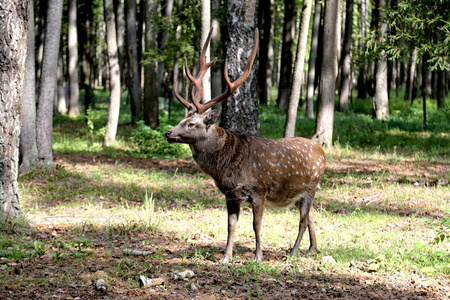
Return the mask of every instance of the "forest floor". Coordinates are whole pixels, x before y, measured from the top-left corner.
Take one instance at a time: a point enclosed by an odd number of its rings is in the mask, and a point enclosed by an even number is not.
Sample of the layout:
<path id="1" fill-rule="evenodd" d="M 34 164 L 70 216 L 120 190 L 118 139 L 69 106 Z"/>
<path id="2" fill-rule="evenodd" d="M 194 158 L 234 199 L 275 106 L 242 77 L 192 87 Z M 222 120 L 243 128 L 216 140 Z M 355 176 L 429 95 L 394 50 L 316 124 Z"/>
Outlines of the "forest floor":
<path id="1" fill-rule="evenodd" d="M 202 175 L 191 159 L 167 160 L 163 159 L 107 158 L 88 155 L 55 155 L 58 169 L 49 173 L 32 173 L 21 176 L 21 200 L 24 212 L 32 228 L 24 232 L 13 228 L 3 232 L 0 242 L 0 299 L 335 299 L 450 299 L 448 240 L 435 247 L 433 259 L 427 256 L 417 258 L 417 265 L 403 266 L 384 252 L 383 257 L 368 254 L 374 245 L 381 248 L 400 236 L 415 238 L 419 234 L 425 241 L 399 251 L 415 257 L 434 247 L 431 242 L 442 218 L 447 214 L 450 201 L 448 182 L 450 164 L 443 162 L 381 161 L 353 158 L 332 160 L 328 163 L 327 174 L 315 205 L 319 253 L 310 257 L 303 253 L 296 259 L 286 259 L 286 254 L 297 233 L 298 211 L 281 212 L 266 210 L 263 231 L 263 263 L 253 262 L 254 241 L 250 223 L 250 209 L 243 210 L 238 230 L 233 263 L 219 265 L 226 239 L 226 214 L 222 197 L 214 188 L 212 180 Z M 365 235 L 352 225 L 352 217 L 363 218 L 360 224 L 369 224 Z M 341 245 L 340 239 L 356 240 L 357 231 L 362 241 L 350 250 L 349 244 Z M 372 240 L 370 236 L 398 231 L 399 235 L 385 235 L 382 239 Z M 278 223 L 285 227 L 279 236 L 272 232 Z M 423 267 L 418 264 L 426 259 L 440 261 Z M 394 198 L 387 195 L 396 191 L 410 196 Z M 105 288 L 98 290 L 99 278 L 104 280 Z M 427 204 L 419 199 L 437 199 Z M 301 248 L 307 249 L 307 234 Z M 345 252 L 348 258 L 340 257 L 338 251 Z M 447 269 L 442 272 L 433 270 L 442 266 Z M 212 198 L 213 202 L 204 202 L 203 198 Z M 387 186 L 387 194 L 380 190 Z M 341 190 L 346 184 L 352 187 Z"/>

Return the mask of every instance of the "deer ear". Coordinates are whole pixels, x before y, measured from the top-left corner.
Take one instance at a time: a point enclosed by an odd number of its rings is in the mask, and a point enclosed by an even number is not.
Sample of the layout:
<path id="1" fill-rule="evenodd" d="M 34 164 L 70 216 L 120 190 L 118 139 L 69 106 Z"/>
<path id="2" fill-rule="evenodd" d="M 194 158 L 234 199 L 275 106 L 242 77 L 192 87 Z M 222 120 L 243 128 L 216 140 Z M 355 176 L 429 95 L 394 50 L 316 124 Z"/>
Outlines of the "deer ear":
<path id="1" fill-rule="evenodd" d="M 212 125 L 217 122 L 217 121 L 219 117 L 220 111 L 218 110 L 211 110 L 205 113 L 205 117 L 203 119 L 204 124 L 208 126 Z"/>

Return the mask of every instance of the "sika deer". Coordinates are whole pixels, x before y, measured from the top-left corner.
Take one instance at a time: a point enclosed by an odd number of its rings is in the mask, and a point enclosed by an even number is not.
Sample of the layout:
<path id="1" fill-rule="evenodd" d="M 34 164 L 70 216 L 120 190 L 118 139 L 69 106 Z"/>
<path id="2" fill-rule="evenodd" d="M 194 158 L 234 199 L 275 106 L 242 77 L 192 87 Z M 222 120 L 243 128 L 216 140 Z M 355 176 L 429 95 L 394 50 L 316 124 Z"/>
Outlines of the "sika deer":
<path id="1" fill-rule="evenodd" d="M 291 257 L 297 253 L 304 232 L 308 227 L 310 239 L 309 252 L 315 252 L 317 248 L 314 225 L 310 210 L 318 184 L 324 172 L 326 160 L 323 149 L 313 141 L 301 137 L 291 138 L 275 139 L 235 134 L 215 125 L 220 113 L 216 110 L 207 111 L 210 107 L 227 99 L 248 77 L 258 48 L 258 31 L 256 30 L 255 44 L 243 75 L 233 83 L 228 79 L 228 69 L 226 63 L 224 72 L 227 89 L 224 93 L 204 104 L 200 103 L 202 92 L 201 80 L 207 70 L 216 60 L 206 63 L 205 52 L 210 40 L 211 31 L 204 45 L 200 58 L 200 70 L 197 77 L 192 76 L 186 64 L 186 74 L 193 84 L 191 95 L 192 104 L 181 97 L 174 88 L 175 97 L 188 109 L 188 115 L 176 126 L 165 133 L 168 142 L 185 143 L 189 145 L 195 160 L 201 170 L 213 178 L 220 191 L 225 195 L 228 214 L 228 237 L 224 256 L 221 261 L 226 264 L 232 257 L 235 229 L 238 221 L 241 203 L 246 202 L 251 204 L 253 212 L 253 225 L 256 242 L 255 260 L 262 260 L 262 254 L 260 232 L 264 207 L 285 208 L 296 205 L 300 212 L 299 232 L 295 243 L 290 252 Z"/>

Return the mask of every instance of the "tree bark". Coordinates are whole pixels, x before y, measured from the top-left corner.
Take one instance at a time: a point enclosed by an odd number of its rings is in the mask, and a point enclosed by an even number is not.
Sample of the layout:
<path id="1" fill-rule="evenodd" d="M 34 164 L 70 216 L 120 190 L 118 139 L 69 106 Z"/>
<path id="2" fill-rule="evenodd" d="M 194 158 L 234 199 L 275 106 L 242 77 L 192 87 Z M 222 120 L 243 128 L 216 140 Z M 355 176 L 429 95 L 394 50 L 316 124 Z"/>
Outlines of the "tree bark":
<path id="1" fill-rule="evenodd" d="M 25 74 L 25 64 L 27 52 L 27 13 L 28 1 L 6 0 L 2 0 L 0 6 L 0 90 L 0 226 L 2 227 L 8 223 L 18 221 L 22 216 L 20 208 L 17 177 L 18 177 L 19 153 L 20 119 L 20 109 L 23 83 Z"/>
<path id="2" fill-rule="evenodd" d="M 353 12 L 354 0 L 347 0 L 346 5 L 346 13 L 345 28 L 343 46 L 343 50 L 341 56 L 340 63 L 341 71 L 341 75 L 339 99 L 339 110 L 345 112 L 349 112 L 349 107 L 348 102 L 349 96 L 351 92 L 350 85 L 351 87 L 351 49 L 352 43 L 353 21 Z"/>
<path id="3" fill-rule="evenodd" d="M 71 117 L 79 116 L 80 112 L 79 105 L 79 89 L 78 66 L 78 48 L 77 19 L 77 0 L 69 0 L 69 20 L 68 41 L 69 63 L 69 110 L 68 114 L 70 118 Z"/>
<path id="4" fill-rule="evenodd" d="M 159 107 L 158 94 L 158 67 L 157 63 L 146 64 L 144 68 L 144 123 L 154 129 L 156 129 L 159 125 L 159 118 L 158 113 Z M 157 12 L 157 8 L 158 2 L 155 0 L 146 0 L 144 15 L 146 25 L 145 28 L 145 42 L 146 52 L 150 49 L 155 49 L 158 47 L 157 38 L 157 26 L 155 22 L 155 16 Z"/>
<path id="5" fill-rule="evenodd" d="M 262 26 L 260 26 L 261 35 L 261 39 L 259 53 L 259 64 L 258 73 L 259 95 L 261 104 L 266 104 L 270 95 L 269 92 L 270 88 L 267 79 L 270 79 L 271 75 L 270 71 L 272 69 L 269 64 L 269 47 L 271 40 L 271 31 L 272 21 L 271 4 L 264 5 L 260 4 L 258 8 L 261 18 L 258 20 Z"/>
<path id="6" fill-rule="evenodd" d="M 256 18 L 256 0 L 247 1 L 233 0 L 226 0 L 226 22 L 225 45 L 226 59 L 229 69 L 229 78 L 233 82 L 244 73 L 246 62 L 252 50 L 254 43 L 254 31 L 256 27 L 255 16 Z M 249 77 L 236 91 L 232 96 L 222 103 L 222 126 L 227 129 L 240 134 L 246 133 L 256 135 L 258 132 L 258 89 L 255 74 L 256 64 L 254 64 Z"/>
<path id="7" fill-rule="evenodd" d="M 207 39 L 211 26 L 211 5 L 210 0 L 202 0 L 201 3 L 201 41 L 203 42 Z M 211 92 L 211 71 L 209 67 L 206 73 L 202 80 L 202 85 L 203 91 L 202 102 L 206 102 L 212 99 Z M 206 61 L 210 62 L 210 44 L 207 48 L 205 55 L 206 57 Z M 214 29 L 219 31 L 219 28 Z"/>
<path id="8" fill-rule="evenodd" d="M 292 72 L 293 58 L 292 48 L 294 40 L 295 16 L 295 0 L 287 0 L 283 3 L 285 3 L 284 17 L 283 30 L 283 40 L 281 54 L 281 60 L 280 79 L 278 87 L 278 93 L 277 104 L 279 109 L 286 110 L 288 104 L 291 81 Z"/>
<path id="9" fill-rule="evenodd" d="M 104 14 L 106 26 L 106 36 L 110 73 L 110 83 L 111 89 L 109 114 L 103 146 L 106 147 L 110 147 L 115 143 L 120 109 L 121 92 L 120 75 L 120 70 L 118 58 L 118 52 L 116 36 L 115 20 L 112 0 L 104 0 Z"/>
<path id="10" fill-rule="evenodd" d="M 303 9 L 299 35 L 298 40 L 296 59 L 291 87 L 291 90 L 286 120 L 285 130 L 284 137 L 295 137 L 295 128 L 301 87 L 303 70 L 304 70 L 304 65 L 307 43 L 309 28 L 310 18 L 311 12 L 312 0 L 305 0 Z"/>
<path id="11" fill-rule="evenodd" d="M 377 63 L 375 79 L 375 94 L 373 100 L 373 113 L 375 118 L 379 120 L 385 119 L 389 117 L 389 110 L 388 81 L 388 68 L 386 59 L 384 51 L 380 52 L 380 57 Z M 382 19 L 384 18 L 384 14 L 382 10 L 386 7 L 386 0 L 375 0 L 375 8 L 376 12 L 375 16 L 376 28 L 379 29 L 379 41 L 383 42 L 387 34 L 387 25 Z"/>
<path id="12" fill-rule="evenodd" d="M 334 63 L 336 59 L 336 34 L 337 36 L 336 29 L 337 15 L 339 10 L 338 4 L 338 0 L 330 0 L 325 2 L 324 22 L 323 47 L 322 62 L 332 62 L 330 63 L 323 63 L 321 67 L 319 86 L 318 111 L 315 131 L 313 139 L 319 143 L 328 147 L 332 145 L 332 141 L 334 118 L 335 86 L 336 78 L 336 64 Z"/>
<path id="13" fill-rule="evenodd" d="M 35 42 L 34 19 L 34 0 L 29 0 L 28 5 L 27 41 L 27 49 L 25 65 L 25 73 L 22 94 L 22 103 L 20 107 L 21 126 L 20 141 L 20 162 L 21 160 L 20 172 L 24 172 L 38 165 L 38 154 L 36 140 L 36 111 L 35 70 Z"/>
<path id="14" fill-rule="evenodd" d="M 37 141 L 40 168 L 49 169 L 53 169 L 52 141 L 53 119 L 53 106 L 56 83 L 57 67 L 60 45 L 62 12 L 63 0 L 49 0 L 46 20 L 45 31 L 43 55 L 37 102 Z"/>
<path id="15" fill-rule="evenodd" d="M 316 68 L 316 64 L 318 49 L 319 36 L 321 16 L 322 4 L 322 0 L 315 0 L 315 10 L 313 24 L 311 43 L 310 56 L 308 64 L 309 65 L 308 74 L 307 86 L 306 109 L 306 113 L 308 118 L 312 119 L 314 116 L 314 96 L 315 86 Z"/>
<path id="16" fill-rule="evenodd" d="M 129 68 L 128 77 L 128 89 L 130 93 L 131 102 L 132 124 L 134 124 L 140 119 L 142 110 L 141 107 L 141 97 L 140 78 L 137 41 L 136 32 L 136 0 L 127 0 L 126 5 L 126 26 L 127 44 L 128 64 Z"/>

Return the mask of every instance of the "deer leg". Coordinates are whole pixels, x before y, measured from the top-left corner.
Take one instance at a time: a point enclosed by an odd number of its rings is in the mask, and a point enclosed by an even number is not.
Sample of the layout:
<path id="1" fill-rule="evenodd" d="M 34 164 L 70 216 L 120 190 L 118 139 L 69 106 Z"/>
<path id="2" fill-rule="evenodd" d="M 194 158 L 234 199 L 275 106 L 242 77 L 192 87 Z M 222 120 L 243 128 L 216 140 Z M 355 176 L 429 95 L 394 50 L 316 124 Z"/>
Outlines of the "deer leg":
<path id="1" fill-rule="evenodd" d="M 255 259 L 257 261 L 261 261 L 262 259 L 262 255 L 261 240 L 260 233 L 262 225 L 262 219 L 264 208 L 264 204 L 254 200 L 252 201 L 253 219 L 253 227 L 255 235 L 256 248 Z"/>
<path id="2" fill-rule="evenodd" d="M 304 233 L 305 232 L 307 227 L 309 227 L 310 233 L 313 232 L 313 236 L 314 238 L 311 238 L 311 244 L 310 250 L 311 250 L 313 242 L 314 240 L 314 244 L 315 246 L 315 242 L 314 223 L 310 223 L 309 217 L 309 213 L 312 202 L 312 197 L 308 196 L 304 196 L 298 203 L 297 201 L 297 206 L 300 212 L 299 232 L 295 243 L 293 247 L 290 252 L 290 256 L 294 256 L 296 255 Z M 310 227 L 311 225 L 312 224 L 312 227 Z"/>
<path id="3" fill-rule="evenodd" d="M 226 247 L 224 257 L 219 261 L 222 263 L 227 263 L 232 257 L 233 248 L 234 244 L 234 235 L 235 231 L 238 221 L 240 210 L 240 203 L 235 200 L 229 199 L 227 199 L 228 224 L 228 234 Z"/>
<path id="4" fill-rule="evenodd" d="M 310 240 L 310 247 L 308 250 L 308 254 L 314 254 L 316 251 L 317 253 L 317 243 L 315 233 L 315 229 L 313 215 L 312 211 L 310 209 L 308 217 L 308 228 Z"/>

